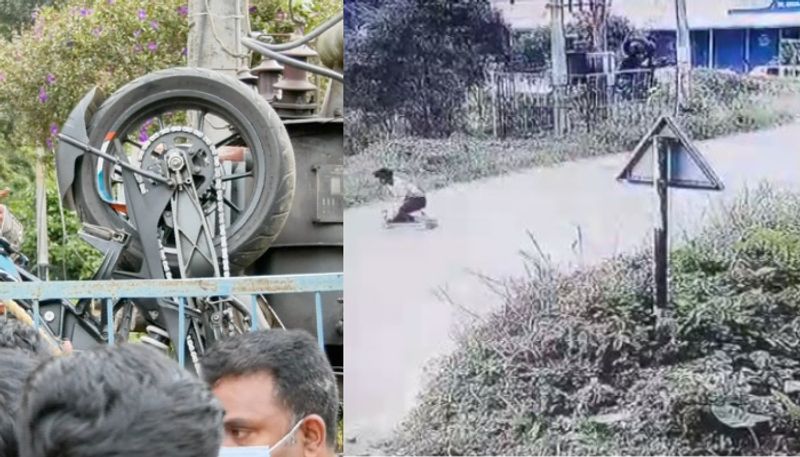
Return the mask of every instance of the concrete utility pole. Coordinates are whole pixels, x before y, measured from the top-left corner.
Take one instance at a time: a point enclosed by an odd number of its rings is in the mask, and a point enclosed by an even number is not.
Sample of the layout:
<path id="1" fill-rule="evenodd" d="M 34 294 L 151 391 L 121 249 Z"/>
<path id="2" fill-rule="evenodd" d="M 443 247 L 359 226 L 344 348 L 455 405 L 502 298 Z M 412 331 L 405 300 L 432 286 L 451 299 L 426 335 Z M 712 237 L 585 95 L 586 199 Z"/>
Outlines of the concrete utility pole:
<path id="1" fill-rule="evenodd" d="M 550 0 L 549 4 L 551 20 L 551 54 L 552 80 L 554 99 L 554 127 L 556 135 L 560 136 L 566 133 L 566 113 L 564 103 L 567 81 L 567 71 L 566 48 L 564 25 L 564 0 Z"/>
<path id="2" fill-rule="evenodd" d="M 249 67 L 249 58 L 240 39 L 250 32 L 248 16 L 248 0 L 188 0 L 190 24 L 187 47 L 188 66 L 215 70 L 236 78 L 240 69 Z M 215 129 L 210 122 L 203 122 L 203 131 L 213 141 L 220 140 L 228 135 L 227 129 Z M 190 113 L 190 125 L 200 125 L 194 113 Z"/>
<path id="3" fill-rule="evenodd" d="M 189 10 L 190 26 L 187 49 L 189 66 L 206 68 L 216 70 L 235 77 L 238 69 L 249 64 L 241 42 L 241 37 L 249 32 L 249 25 L 247 21 L 248 0 L 189 0 Z"/>
<path id="4" fill-rule="evenodd" d="M 49 279 L 49 246 L 47 218 L 46 184 L 45 175 L 45 155 L 43 149 L 38 149 L 37 154 L 35 172 L 36 195 L 35 200 L 36 221 L 37 259 L 38 269 L 37 273 L 40 279 L 45 281 Z"/>
<path id="5" fill-rule="evenodd" d="M 691 69 L 691 54 L 690 33 L 687 10 L 686 0 L 675 0 L 677 27 L 677 37 L 676 42 L 677 64 L 676 73 L 677 89 L 676 116 L 679 109 L 685 107 L 690 95 Z"/>

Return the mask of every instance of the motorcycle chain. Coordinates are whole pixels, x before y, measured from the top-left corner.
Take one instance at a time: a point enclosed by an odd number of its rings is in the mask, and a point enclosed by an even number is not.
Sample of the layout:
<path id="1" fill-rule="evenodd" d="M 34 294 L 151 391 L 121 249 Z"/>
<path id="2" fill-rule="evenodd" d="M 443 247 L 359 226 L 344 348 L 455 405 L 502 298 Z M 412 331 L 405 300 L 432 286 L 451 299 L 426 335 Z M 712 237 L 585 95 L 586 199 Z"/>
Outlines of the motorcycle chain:
<path id="1" fill-rule="evenodd" d="M 185 133 L 201 139 L 211 152 L 214 168 L 214 188 L 216 200 L 217 222 L 217 227 L 220 240 L 220 256 L 222 260 L 222 275 L 226 278 L 230 276 L 230 270 L 227 239 L 227 228 L 225 222 L 224 197 L 224 190 L 222 177 L 222 166 L 218 152 L 207 136 L 198 131 L 188 127 L 174 126 L 157 132 L 142 145 L 140 151 L 139 163 L 143 162 L 145 152 L 164 135 L 171 133 Z M 166 279 L 174 279 L 161 238 L 159 238 L 159 252 L 164 273 Z M 199 359 L 196 346 L 191 336 L 187 334 L 187 348 L 193 363 L 199 373 Z M 144 183 L 140 181 L 140 187 L 144 191 Z M 211 246 L 212 251 L 216 252 L 215 246 Z M 177 301 L 177 296 L 172 299 Z M 181 248 L 176 245 L 176 249 Z"/>

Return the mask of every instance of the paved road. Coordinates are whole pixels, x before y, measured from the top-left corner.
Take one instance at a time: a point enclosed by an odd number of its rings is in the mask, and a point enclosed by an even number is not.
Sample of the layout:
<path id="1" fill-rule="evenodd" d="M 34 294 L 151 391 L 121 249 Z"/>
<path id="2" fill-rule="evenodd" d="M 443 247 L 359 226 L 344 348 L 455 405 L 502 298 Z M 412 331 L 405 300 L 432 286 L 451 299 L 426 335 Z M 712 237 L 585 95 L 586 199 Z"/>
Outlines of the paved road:
<path id="1" fill-rule="evenodd" d="M 485 313 L 500 302 L 469 270 L 500 278 L 523 272 L 519 250 L 533 247 L 525 231 L 530 231 L 553 260 L 562 264 L 592 263 L 620 252 L 632 250 L 651 239 L 652 215 L 652 191 L 646 187 L 619 184 L 614 178 L 627 161 L 627 153 L 532 170 L 497 178 L 455 186 L 430 194 L 429 210 L 441 223 L 435 231 L 383 230 L 380 224 L 380 204 L 351 209 L 345 212 L 346 332 L 345 354 L 347 369 L 345 396 L 347 455 L 366 453 L 372 440 L 386 437 L 412 407 L 423 378 L 423 369 L 432 357 L 448 352 L 452 347 L 452 327 L 462 321 L 463 312 L 440 300 L 433 292 L 443 286 L 453 300 L 476 313 Z M 691 231 L 720 200 L 733 197 L 746 187 L 752 187 L 765 180 L 777 186 L 800 187 L 800 123 L 771 130 L 703 142 L 697 145 L 726 185 L 726 190 L 718 193 L 672 190 L 671 202 L 673 241 L 685 230 Z M 572 248 L 579 226 L 582 233 L 583 251 L 581 259 Z"/>

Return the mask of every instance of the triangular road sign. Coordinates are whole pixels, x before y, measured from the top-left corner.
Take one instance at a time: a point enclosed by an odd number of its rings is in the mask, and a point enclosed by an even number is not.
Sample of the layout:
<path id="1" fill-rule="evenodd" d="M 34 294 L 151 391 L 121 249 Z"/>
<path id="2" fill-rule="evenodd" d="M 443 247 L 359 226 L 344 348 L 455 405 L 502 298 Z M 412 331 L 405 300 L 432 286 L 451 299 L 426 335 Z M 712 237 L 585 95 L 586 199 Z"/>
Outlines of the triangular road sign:
<path id="1" fill-rule="evenodd" d="M 617 179 L 626 182 L 636 184 L 653 184 L 654 158 L 653 138 L 657 136 L 667 140 L 669 151 L 668 174 L 668 186 L 672 187 L 692 189 L 721 190 L 725 187 L 706 160 L 676 123 L 669 116 L 661 116 L 653 126 L 637 145 L 633 152 L 632 157 Z"/>

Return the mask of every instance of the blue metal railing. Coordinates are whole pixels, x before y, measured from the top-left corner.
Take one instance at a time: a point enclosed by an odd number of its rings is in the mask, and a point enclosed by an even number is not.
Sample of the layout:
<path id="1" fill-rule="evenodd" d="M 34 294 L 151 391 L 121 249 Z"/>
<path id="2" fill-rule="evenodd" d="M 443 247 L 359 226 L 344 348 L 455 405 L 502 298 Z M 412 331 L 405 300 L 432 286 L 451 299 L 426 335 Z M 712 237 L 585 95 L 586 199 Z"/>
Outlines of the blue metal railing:
<path id="1" fill-rule="evenodd" d="M 258 296 L 267 294 L 314 293 L 317 337 L 320 347 L 324 350 L 324 336 L 321 292 L 343 291 L 343 273 L 323 273 L 317 274 L 283 275 L 219 278 L 197 279 L 151 280 L 59 281 L 13 282 L 0 282 L 0 300 L 34 300 L 34 325 L 38 328 L 40 324 L 39 301 L 55 299 L 97 299 L 104 300 L 107 317 L 108 344 L 114 344 L 113 301 L 124 298 L 152 298 L 179 297 L 179 334 L 183 335 L 185 331 L 185 318 L 186 298 L 193 297 L 244 295 L 251 296 L 250 308 L 251 314 L 251 330 L 257 330 Z M 180 365 L 184 363 L 185 351 L 185 340 L 181 337 L 177 350 Z"/>

